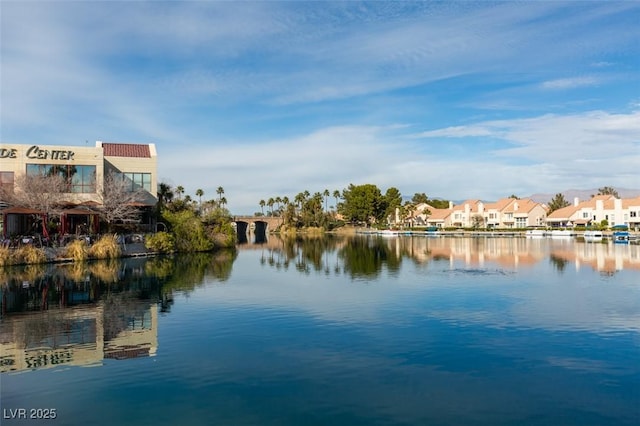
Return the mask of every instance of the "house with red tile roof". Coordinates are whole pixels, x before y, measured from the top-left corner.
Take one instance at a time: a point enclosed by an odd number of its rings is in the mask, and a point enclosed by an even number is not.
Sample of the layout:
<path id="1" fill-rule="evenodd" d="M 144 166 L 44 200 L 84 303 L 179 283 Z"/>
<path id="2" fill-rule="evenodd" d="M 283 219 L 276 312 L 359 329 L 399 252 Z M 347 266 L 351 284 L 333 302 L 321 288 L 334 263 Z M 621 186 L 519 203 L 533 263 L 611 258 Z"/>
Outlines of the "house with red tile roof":
<path id="1" fill-rule="evenodd" d="M 458 227 L 463 228 L 477 226 L 484 228 L 523 228 L 544 226 L 547 212 L 547 208 L 543 204 L 527 199 L 504 198 L 497 201 L 486 203 L 480 200 L 468 200 L 458 205 L 445 209 L 430 209 L 431 213 L 425 220 L 428 225 L 442 228 L 449 227 Z"/>
<path id="2" fill-rule="evenodd" d="M 547 225 L 553 227 L 568 227 L 598 225 L 605 221 L 609 227 L 616 226 L 626 226 L 633 229 L 640 228 L 640 197 L 625 199 L 619 199 L 612 195 L 597 195 L 586 201 L 580 201 L 577 197 L 572 205 L 557 210 L 549 214 L 546 220 Z"/>

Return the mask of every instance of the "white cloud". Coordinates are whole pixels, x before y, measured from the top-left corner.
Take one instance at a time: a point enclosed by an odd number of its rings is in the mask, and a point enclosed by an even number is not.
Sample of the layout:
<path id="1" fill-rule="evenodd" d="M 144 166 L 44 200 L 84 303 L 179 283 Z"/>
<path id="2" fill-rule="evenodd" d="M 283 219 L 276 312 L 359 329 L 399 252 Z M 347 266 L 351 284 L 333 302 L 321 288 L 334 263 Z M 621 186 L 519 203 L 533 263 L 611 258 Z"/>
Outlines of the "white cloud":
<path id="1" fill-rule="evenodd" d="M 568 78 L 552 80 L 541 83 L 541 87 L 545 89 L 558 90 L 571 89 L 580 87 L 591 86 L 597 85 L 599 82 L 597 78 L 593 77 L 576 77 L 572 78 Z"/>

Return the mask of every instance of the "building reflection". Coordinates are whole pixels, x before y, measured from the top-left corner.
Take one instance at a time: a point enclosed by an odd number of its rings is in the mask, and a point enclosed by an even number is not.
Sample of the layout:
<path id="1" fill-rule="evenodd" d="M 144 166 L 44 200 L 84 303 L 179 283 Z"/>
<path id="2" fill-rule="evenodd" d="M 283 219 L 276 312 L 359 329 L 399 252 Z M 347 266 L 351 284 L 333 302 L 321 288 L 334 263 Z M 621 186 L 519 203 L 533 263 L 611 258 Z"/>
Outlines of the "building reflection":
<path id="1" fill-rule="evenodd" d="M 235 250 L 221 250 L 214 253 L 199 253 L 174 257 L 134 258 L 65 265 L 47 264 L 22 267 L 0 268 L 0 372 L 22 371 L 68 365 L 100 365 L 104 359 L 124 359 L 154 356 L 158 348 L 158 316 L 170 313 L 176 291 L 187 295 L 199 286 L 212 283 L 223 283 L 229 278 L 236 255 Z"/>
<path id="2" fill-rule="evenodd" d="M 454 237 L 422 238 L 390 238 L 388 243 L 400 255 L 404 254 L 419 262 L 425 263 L 434 260 L 446 260 L 452 265 L 458 262 L 475 267 L 496 266 L 513 269 L 533 266 L 538 263 L 550 259 L 561 260 L 578 268 L 589 267 L 595 271 L 611 273 L 625 269 L 640 270 L 640 245 L 628 244 L 615 244 L 610 241 L 593 243 L 569 239 L 565 240 L 518 238 L 459 238 Z"/>
<path id="3" fill-rule="evenodd" d="M 50 310 L 45 312 L 30 312 L 16 316 L 5 318 L 0 325 L 0 372 L 12 372 L 59 367 L 63 365 L 76 366 L 102 365 L 103 358 L 122 359 L 155 355 L 158 347 L 158 310 L 156 304 L 148 304 L 134 314 L 128 314 L 122 328 L 115 331 L 105 318 L 106 307 L 100 302 L 97 306 L 85 306 Z"/>
<path id="4" fill-rule="evenodd" d="M 96 264 L 81 269 L 76 266 L 52 269 L 51 266 L 13 270 L 11 276 L 5 276 L 2 291 L 2 320 L 0 324 L 0 372 L 15 372 L 66 366 L 84 366 L 101 365 L 104 359 L 124 359 L 155 355 L 158 347 L 158 301 L 155 280 L 140 276 L 140 270 L 134 264 L 124 268 L 119 262 L 111 264 Z"/>
<path id="5" fill-rule="evenodd" d="M 304 239 L 283 239 L 272 237 L 267 245 L 249 248 L 262 250 L 261 263 L 272 266 L 288 268 L 291 263 L 306 274 L 313 270 L 340 273 L 363 277 L 375 275 L 384 269 L 391 271 L 397 270 L 404 258 L 423 265 L 435 262 L 447 262 L 451 268 L 461 265 L 477 268 L 496 267 L 514 270 L 531 267 L 543 261 L 552 261 L 560 272 L 571 265 L 576 269 L 586 267 L 608 274 L 625 269 L 640 269 L 640 245 L 628 244 L 615 244 L 610 241 L 593 243 L 569 239 L 565 240 L 521 238 L 461 237 L 415 237 L 405 236 L 386 238 L 375 236 L 359 236 L 354 238 Z"/>

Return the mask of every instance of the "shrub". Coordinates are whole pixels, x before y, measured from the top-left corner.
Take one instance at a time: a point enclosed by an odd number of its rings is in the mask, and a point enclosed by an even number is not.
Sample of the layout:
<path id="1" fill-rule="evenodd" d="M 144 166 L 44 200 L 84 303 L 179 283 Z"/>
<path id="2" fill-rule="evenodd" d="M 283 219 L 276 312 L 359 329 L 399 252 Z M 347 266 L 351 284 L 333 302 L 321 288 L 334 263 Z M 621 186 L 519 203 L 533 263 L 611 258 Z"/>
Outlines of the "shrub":
<path id="1" fill-rule="evenodd" d="M 145 245 L 146 248 L 153 251 L 163 253 L 169 253 L 174 252 L 176 247 L 175 240 L 172 234 L 162 231 L 155 234 L 151 235 L 146 238 Z"/>
<path id="2" fill-rule="evenodd" d="M 89 248 L 88 252 L 91 257 L 98 259 L 102 259 L 115 258 L 120 257 L 121 253 L 120 245 L 118 243 L 115 235 L 106 235 L 102 237 Z"/>
<path id="3" fill-rule="evenodd" d="M 204 226 L 200 219 L 196 217 L 194 212 L 187 210 L 176 212 L 165 211 L 163 213 L 163 218 L 170 224 L 170 228 L 175 236 L 175 243 L 177 251 L 186 252 L 208 251 L 214 248 L 213 241 L 206 235 Z"/>
<path id="4" fill-rule="evenodd" d="M 13 264 L 25 264 L 42 263 L 46 261 L 46 256 L 44 250 L 30 245 L 26 245 L 18 248 L 14 251 L 13 256 Z"/>
<path id="5" fill-rule="evenodd" d="M 10 259 L 10 252 L 8 248 L 6 247 L 0 247 L 0 266 L 6 266 L 11 264 Z"/>
<path id="6" fill-rule="evenodd" d="M 68 244 L 65 251 L 65 257 L 73 259 L 75 261 L 83 261 L 87 259 L 88 255 L 88 250 L 86 242 L 84 239 L 77 239 Z"/>

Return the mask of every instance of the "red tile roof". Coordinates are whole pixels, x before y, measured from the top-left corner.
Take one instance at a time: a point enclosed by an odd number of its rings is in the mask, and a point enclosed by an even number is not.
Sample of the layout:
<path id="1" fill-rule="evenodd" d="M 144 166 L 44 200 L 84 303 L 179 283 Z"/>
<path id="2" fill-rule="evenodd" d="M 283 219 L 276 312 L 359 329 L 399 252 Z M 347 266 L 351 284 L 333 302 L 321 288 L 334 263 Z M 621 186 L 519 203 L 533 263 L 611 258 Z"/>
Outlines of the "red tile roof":
<path id="1" fill-rule="evenodd" d="M 118 157 L 127 157 L 150 158 L 151 154 L 149 147 L 149 145 L 143 144 L 117 143 L 102 143 L 103 148 L 105 156 Z"/>

